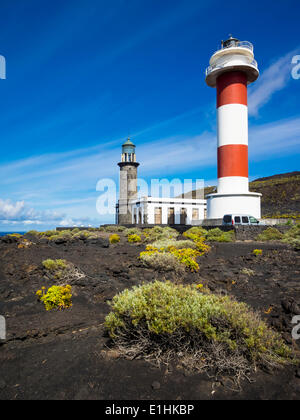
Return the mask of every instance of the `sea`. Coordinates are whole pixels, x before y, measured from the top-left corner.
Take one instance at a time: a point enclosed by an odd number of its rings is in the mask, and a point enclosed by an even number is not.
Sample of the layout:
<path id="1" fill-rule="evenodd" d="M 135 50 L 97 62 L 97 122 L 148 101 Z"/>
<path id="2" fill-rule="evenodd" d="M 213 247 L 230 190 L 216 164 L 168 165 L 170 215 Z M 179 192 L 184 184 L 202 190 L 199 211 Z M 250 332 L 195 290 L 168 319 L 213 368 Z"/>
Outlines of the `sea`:
<path id="1" fill-rule="evenodd" d="M 17 232 L 13 231 L 11 232 L 0 232 L 0 237 L 3 236 L 5 236 L 9 234 L 13 234 L 15 233 L 23 235 L 27 232 Z"/>

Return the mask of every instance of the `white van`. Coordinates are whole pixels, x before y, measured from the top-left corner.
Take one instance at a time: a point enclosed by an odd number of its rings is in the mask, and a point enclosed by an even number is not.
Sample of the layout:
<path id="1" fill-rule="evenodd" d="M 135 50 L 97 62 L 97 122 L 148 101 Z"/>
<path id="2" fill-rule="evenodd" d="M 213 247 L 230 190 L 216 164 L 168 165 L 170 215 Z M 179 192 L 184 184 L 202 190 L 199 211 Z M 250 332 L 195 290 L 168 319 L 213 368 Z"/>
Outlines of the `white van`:
<path id="1" fill-rule="evenodd" d="M 230 214 L 228 215 L 224 215 L 222 224 L 226 226 L 233 225 L 231 226 L 240 225 L 258 225 L 261 223 L 257 219 L 250 215 L 234 214 Z"/>

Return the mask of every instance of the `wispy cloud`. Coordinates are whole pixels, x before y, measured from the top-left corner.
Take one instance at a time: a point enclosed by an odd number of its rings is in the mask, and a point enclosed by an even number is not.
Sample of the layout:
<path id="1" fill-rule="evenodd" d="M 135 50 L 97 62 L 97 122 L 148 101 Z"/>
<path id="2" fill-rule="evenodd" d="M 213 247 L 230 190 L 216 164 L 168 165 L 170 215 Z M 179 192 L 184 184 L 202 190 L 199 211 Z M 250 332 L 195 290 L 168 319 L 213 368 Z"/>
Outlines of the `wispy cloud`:
<path id="1" fill-rule="evenodd" d="M 290 52 L 276 61 L 268 68 L 264 71 L 258 80 L 249 91 L 249 103 L 248 107 L 250 116 L 257 116 L 261 108 L 270 101 L 273 95 L 277 92 L 281 90 L 286 87 L 291 79 L 291 61 L 293 56 L 298 49 Z"/>
<path id="2" fill-rule="evenodd" d="M 0 224 L 5 226 L 20 224 L 26 226 L 32 225 L 36 226 L 43 225 L 75 226 L 87 225 L 93 223 L 89 218 L 85 218 L 75 219 L 69 217 L 65 214 L 61 214 L 57 212 L 53 211 L 37 211 L 30 207 L 28 207 L 24 201 L 13 202 L 10 200 L 4 200 L 0 199 Z"/>
<path id="3" fill-rule="evenodd" d="M 278 121 L 250 128 L 249 138 L 250 156 L 258 160 L 267 156 L 270 157 L 280 154 L 284 155 L 292 153 L 299 153 L 300 139 L 300 117 L 296 118 Z"/>
<path id="4" fill-rule="evenodd" d="M 84 153 L 78 151 L 45 155 L 38 157 L 5 165 L 0 168 L 0 184 L 3 189 L 18 185 L 22 186 L 22 190 L 30 194 L 30 191 L 47 193 L 48 197 L 54 196 L 58 193 L 68 192 L 76 195 L 83 191 L 93 193 L 97 182 L 101 178 L 113 177 L 118 180 L 118 170 L 117 163 L 120 153 L 119 145 L 111 148 L 91 148 L 84 149 Z M 154 177 L 185 173 L 189 170 L 197 169 L 201 170 L 216 165 L 216 132 L 205 132 L 196 136 L 174 136 L 159 138 L 139 146 L 137 150 L 137 158 L 142 163 L 139 171 L 141 176 Z M 266 124 L 250 126 L 250 149 L 252 154 L 259 158 L 264 157 L 266 152 L 271 156 L 280 153 L 288 153 L 300 144 L 300 117 Z M 88 197 L 77 196 L 69 197 L 69 200 L 79 201 Z M 56 196 L 55 201 L 69 201 Z"/>

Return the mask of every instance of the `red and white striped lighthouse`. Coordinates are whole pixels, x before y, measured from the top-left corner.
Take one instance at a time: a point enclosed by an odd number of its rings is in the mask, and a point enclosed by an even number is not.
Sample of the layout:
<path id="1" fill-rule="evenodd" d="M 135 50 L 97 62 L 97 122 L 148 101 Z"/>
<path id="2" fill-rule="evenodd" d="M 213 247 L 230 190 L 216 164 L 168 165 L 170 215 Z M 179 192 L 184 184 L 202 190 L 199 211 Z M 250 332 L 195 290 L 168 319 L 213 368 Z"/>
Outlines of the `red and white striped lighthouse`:
<path id="1" fill-rule="evenodd" d="M 206 72 L 206 84 L 217 89 L 218 156 L 218 193 L 208 196 L 207 205 L 208 218 L 222 218 L 226 214 L 248 214 L 257 218 L 261 217 L 260 203 L 261 195 L 249 192 L 248 168 L 248 119 L 247 86 L 258 78 L 259 72 L 257 63 L 254 59 L 253 45 L 246 41 L 242 42 L 235 38 L 230 37 L 227 41 L 222 42 L 222 47 L 212 56 L 209 67 Z"/>

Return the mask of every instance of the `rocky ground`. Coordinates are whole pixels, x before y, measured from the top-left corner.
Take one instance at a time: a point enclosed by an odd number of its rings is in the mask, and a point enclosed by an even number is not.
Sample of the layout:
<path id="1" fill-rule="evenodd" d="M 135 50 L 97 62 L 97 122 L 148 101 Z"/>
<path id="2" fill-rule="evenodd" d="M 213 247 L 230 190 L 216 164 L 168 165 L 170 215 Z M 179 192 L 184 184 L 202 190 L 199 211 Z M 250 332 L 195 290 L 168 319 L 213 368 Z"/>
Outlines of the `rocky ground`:
<path id="1" fill-rule="evenodd" d="M 193 374 L 182 371 L 175 366 L 169 370 L 156 368 L 141 360 L 128 361 L 118 358 L 118 354 L 109 347 L 109 339 L 105 334 L 103 322 L 110 309 L 107 302 L 119 291 L 145 281 L 175 278 L 172 273 L 162 273 L 142 267 L 137 257 L 145 246 L 127 244 L 124 238 L 119 245 L 109 245 L 106 237 L 85 241 L 78 240 L 73 243 L 50 244 L 46 240 L 19 250 L 17 242 L 0 242 L 0 314 L 7 318 L 7 341 L 0 344 L 0 399 L 169 399 L 173 400 L 206 399 L 300 399 L 300 367 L 290 367 L 274 373 L 257 371 L 250 382 L 244 382 L 240 391 L 233 391 L 230 381 L 225 378 L 210 378 L 205 374 Z M 280 243 L 237 242 L 213 245 L 212 251 L 199 259 L 200 273 L 188 273 L 180 281 L 187 283 L 205 284 L 213 291 L 230 294 L 254 307 L 272 327 L 281 332 L 287 343 L 299 352 L 300 342 L 292 340 L 291 333 L 293 326 L 291 322 L 294 315 L 300 315 L 300 254 Z M 61 258 L 70 261 L 85 274 L 84 278 L 72 281 L 73 293 L 73 306 L 70 310 L 46 312 L 43 305 L 37 301 L 35 293 L 41 286 L 50 287 L 51 283 L 45 276 L 42 261 L 49 258 L 54 259 Z M 263 257 L 255 257 L 251 252 L 258 247 L 263 250 Z"/>

